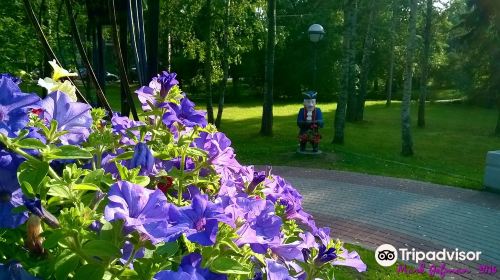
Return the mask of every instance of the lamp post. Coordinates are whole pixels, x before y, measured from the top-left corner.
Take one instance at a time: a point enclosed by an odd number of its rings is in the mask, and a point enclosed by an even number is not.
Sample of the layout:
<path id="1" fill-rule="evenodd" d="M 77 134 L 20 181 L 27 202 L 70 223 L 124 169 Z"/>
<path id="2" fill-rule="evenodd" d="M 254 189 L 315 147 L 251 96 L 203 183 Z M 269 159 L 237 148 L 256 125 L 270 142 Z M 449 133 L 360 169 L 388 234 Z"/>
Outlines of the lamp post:
<path id="1" fill-rule="evenodd" d="M 321 25 L 317 24 L 313 24 L 308 28 L 308 33 L 310 41 L 314 44 L 313 59 L 313 81 L 312 85 L 314 90 L 316 90 L 316 85 L 317 65 L 317 43 L 321 40 L 323 39 L 325 33 L 324 29 Z"/>

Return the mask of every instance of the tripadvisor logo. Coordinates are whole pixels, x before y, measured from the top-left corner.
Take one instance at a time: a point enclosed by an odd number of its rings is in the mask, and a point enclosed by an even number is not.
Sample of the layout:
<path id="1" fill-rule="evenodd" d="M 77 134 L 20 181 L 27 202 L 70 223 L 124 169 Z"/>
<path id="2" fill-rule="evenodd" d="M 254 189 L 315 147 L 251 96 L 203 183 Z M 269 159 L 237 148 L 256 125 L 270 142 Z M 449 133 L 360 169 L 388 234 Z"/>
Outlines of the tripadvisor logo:
<path id="1" fill-rule="evenodd" d="M 395 264 L 398 258 L 398 253 L 395 247 L 389 244 L 383 244 L 378 247 L 375 252 L 375 259 L 379 265 L 386 267 L 393 266 L 391 265 Z"/>
<path id="2" fill-rule="evenodd" d="M 457 248 L 454 250 L 443 249 L 439 251 L 430 251 L 424 252 L 415 250 L 415 248 L 410 249 L 402 248 L 397 249 L 393 246 L 389 244 L 383 244 L 376 249 L 375 254 L 375 258 L 378 264 L 385 267 L 391 266 L 396 263 L 399 254 L 401 261 L 408 261 L 418 263 L 421 261 L 479 261 L 481 253 L 481 251 L 461 251 Z"/>

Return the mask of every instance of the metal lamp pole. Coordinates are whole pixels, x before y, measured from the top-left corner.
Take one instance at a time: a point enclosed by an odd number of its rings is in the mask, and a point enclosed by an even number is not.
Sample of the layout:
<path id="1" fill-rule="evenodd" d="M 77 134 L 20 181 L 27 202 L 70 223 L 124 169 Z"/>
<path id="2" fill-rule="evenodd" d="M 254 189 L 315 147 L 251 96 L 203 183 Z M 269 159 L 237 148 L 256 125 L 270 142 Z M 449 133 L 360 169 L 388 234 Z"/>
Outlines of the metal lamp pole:
<path id="1" fill-rule="evenodd" d="M 313 24 L 309 27 L 308 32 L 310 41 L 314 44 L 313 59 L 313 81 L 312 85 L 314 90 L 318 90 L 316 89 L 317 69 L 317 43 L 323 38 L 325 33 L 324 29 L 321 25 L 317 24 Z"/>

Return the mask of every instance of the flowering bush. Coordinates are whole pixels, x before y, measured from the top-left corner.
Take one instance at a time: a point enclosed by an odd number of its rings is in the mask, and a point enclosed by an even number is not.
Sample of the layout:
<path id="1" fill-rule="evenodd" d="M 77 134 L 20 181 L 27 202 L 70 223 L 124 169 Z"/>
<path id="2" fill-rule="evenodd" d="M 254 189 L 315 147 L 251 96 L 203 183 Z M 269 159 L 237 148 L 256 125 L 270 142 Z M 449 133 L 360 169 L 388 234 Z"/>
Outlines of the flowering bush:
<path id="1" fill-rule="evenodd" d="M 242 166 L 236 159 L 230 140 L 206 121 L 204 112 L 196 110 L 193 103 L 179 89 L 175 74 L 164 72 L 136 92 L 143 108 L 142 121 L 135 121 L 115 113 L 108 117 L 102 109 L 94 109 L 73 99 L 74 89 L 58 79 L 72 74 L 52 63 L 56 71 L 52 79 L 39 80 L 41 85 L 55 90 L 42 100 L 37 95 L 20 92 L 18 79 L 6 74 L 0 75 L 0 279 L 221 279 L 334 279 L 334 265 L 351 266 L 362 272 L 367 268 L 357 254 L 344 249 L 341 242 L 330 238 L 328 228 L 318 228 L 311 216 L 302 209 L 302 196 L 284 179 L 267 171 L 256 172 L 252 166 Z"/>

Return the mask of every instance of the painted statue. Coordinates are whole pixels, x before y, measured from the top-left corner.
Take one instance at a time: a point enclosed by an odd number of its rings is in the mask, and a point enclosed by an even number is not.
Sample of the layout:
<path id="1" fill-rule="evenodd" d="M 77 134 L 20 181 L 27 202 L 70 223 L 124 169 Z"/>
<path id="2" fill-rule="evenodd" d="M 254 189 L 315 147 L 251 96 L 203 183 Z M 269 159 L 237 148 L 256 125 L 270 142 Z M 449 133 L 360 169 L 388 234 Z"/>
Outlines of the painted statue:
<path id="1" fill-rule="evenodd" d="M 316 98 L 317 92 L 311 91 L 305 93 L 304 103 L 304 107 L 300 109 L 297 118 L 297 124 L 299 128 L 299 135 L 300 151 L 305 151 L 308 142 L 312 144 L 313 152 L 318 152 L 318 147 L 321 137 L 319 133 L 319 128 L 322 128 L 324 124 L 321 109 L 316 107 Z"/>

